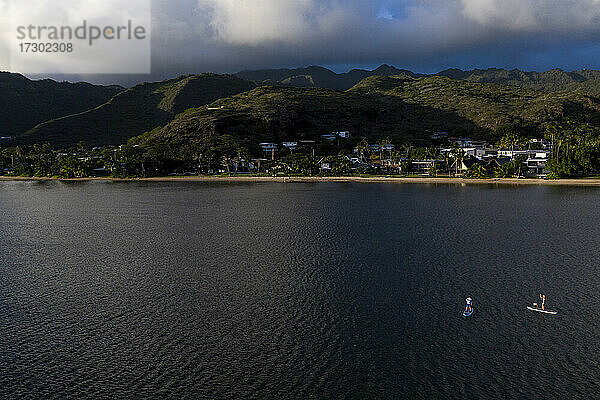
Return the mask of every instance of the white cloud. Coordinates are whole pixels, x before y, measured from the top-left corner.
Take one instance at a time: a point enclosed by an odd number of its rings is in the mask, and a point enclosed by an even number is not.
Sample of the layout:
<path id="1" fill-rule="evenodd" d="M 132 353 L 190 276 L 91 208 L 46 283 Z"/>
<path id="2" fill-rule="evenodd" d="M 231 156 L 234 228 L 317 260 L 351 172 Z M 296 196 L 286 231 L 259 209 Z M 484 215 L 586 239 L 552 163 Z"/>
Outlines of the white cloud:
<path id="1" fill-rule="evenodd" d="M 399 19 L 394 18 L 389 11 L 386 18 L 381 18 L 381 7 L 378 2 L 363 0 L 198 0 L 197 8 L 202 11 L 202 22 L 210 26 L 210 33 L 202 37 L 205 42 L 219 43 L 225 46 L 242 48 L 246 47 L 255 48 L 281 45 L 296 46 L 299 51 L 310 47 L 317 51 L 329 52 L 324 46 L 331 46 L 329 53 L 376 49 L 393 41 L 398 43 L 417 42 L 424 43 L 423 39 L 428 38 L 430 42 L 438 37 L 444 43 L 457 35 L 451 25 L 456 22 L 453 17 L 463 18 L 456 7 L 457 1 L 443 2 L 438 0 L 406 4 L 406 1 L 387 1 L 387 3 L 403 9 L 405 16 Z M 426 35 L 421 34 L 423 29 L 429 30 Z M 461 31 L 458 36 L 465 37 Z"/>
<path id="2" fill-rule="evenodd" d="M 11 21 L 9 17 L 10 13 L 8 9 L 8 0 L 0 0 L 0 71 L 9 70 L 10 62 L 10 42 L 9 38 Z"/>
<path id="3" fill-rule="evenodd" d="M 597 29 L 596 24 L 600 16 L 600 1 L 596 0 L 462 0 L 464 16 L 488 28 L 510 31 L 554 32 L 558 30 L 562 31 L 566 30 L 575 32 L 592 28 Z"/>
<path id="4" fill-rule="evenodd" d="M 210 24 L 219 38 L 229 43 L 241 45 L 255 45 L 272 41 L 290 41 L 294 42 L 300 40 L 308 34 L 312 26 L 312 19 L 318 7 L 314 0 L 297 0 L 293 1 L 279 0 L 199 0 L 198 7 L 212 12 Z"/>
<path id="5" fill-rule="evenodd" d="M 150 70 L 150 35 L 144 35 L 144 39 L 129 39 L 126 28 L 123 35 L 117 33 L 116 27 L 126 26 L 131 21 L 131 36 L 135 27 L 141 26 L 146 30 L 150 30 L 150 0 L 128 0 L 127 4 L 119 0 L 80 0 L 72 3 L 61 0 L 30 0 L 26 2 L 17 0 L 0 0 L 0 7 L 3 11 L 1 19 L 2 27 L 1 48 L 10 48 L 10 64 L 7 55 L 0 55 L 3 69 L 10 69 L 26 73 L 142 73 Z M 110 38 L 104 39 L 102 33 L 104 29 L 116 33 Z M 63 27 L 69 27 L 72 35 L 66 33 L 63 38 Z M 34 50 L 38 46 L 51 50 Z M 85 35 L 77 39 L 77 31 Z M 57 37 L 52 37 L 50 32 L 54 32 Z"/>

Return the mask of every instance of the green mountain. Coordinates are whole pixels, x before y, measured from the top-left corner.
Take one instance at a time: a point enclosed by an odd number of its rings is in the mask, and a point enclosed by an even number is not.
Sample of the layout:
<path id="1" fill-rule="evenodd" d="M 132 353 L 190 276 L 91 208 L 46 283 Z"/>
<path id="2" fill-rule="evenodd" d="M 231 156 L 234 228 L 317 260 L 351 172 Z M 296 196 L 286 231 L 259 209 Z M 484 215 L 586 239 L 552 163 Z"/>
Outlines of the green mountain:
<path id="1" fill-rule="evenodd" d="M 346 73 L 337 74 L 330 70 L 319 66 L 311 66 L 306 68 L 288 69 L 279 69 L 248 71 L 243 71 L 236 74 L 238 77 L 255 82 L 262 85 L 274 85 L 298 87 L 316 87 L 333 89 L 338 90 L 346 90 L 352 87 L 365 78 L 376 75 L 384 76 L 403 75 L 415 78 L 425 76 L 421 74 L 416 74 L 410 71 L 398 69 L 388 65 L 383 65 L 372 71 L 358 69 L 354 69 Z"/>
<path id="2" fill-rule="evenodd" d="M 383 65 L 372 71 L 355 69 L 347 73 L 337 74 L 326 68 L 314 66 L 305 68 L 246 71 L 235 74 L 243 79 L 255 81 L 260 84 L 264 84 L 299 87 L 319 87 L 340 90 L 347 90 L 366 78 L 373 76 L 404 76 L 414 78 L 430 76 L 442 76 L 455 79 L 481 83 L 496 83 L 550 92 L 559 91 L 579 91 L 600 94 L 600 71 L 586 70 L 568 72 L 558 69 L 542 72 L 521 71 L 517 69 L 509 70 L 494 68 L 465 71 L 458 69 L 450 69 L 429 75 L 419 74 L 387 65 Z"/>
<path id="3" fill-rule="evenodd" d="M 516 86 L 539 90 L 548 92 L 561 91 L 585 91 L 595 93 L 600 93 L 600 71 L 586 70 L 567 72 L 560 69 L 555 69 L 544 72 L 527 72 L 516 69 L 508 70 L 493 68 L 484 70 L 478 69 L 468 71 L 464 71 L 456 69 L 451 69 L 441 72 L 435 75 L 474 82 L 487 83 L 495 83 Z"/>
<path id="4" fill-rule="evenodd" d="M 206 107 L 191 109 L 179 115 L 170 123 L 144 135 L 138 139 L 140 143 L 166 144 L 174 148 L 201 145 L 222 135 L 231 135 L 252 146 L 264 141 L 279 141 L 289 139 L 312 139 L 326 133 L 337 130 L 350 130 L 356 135 L 365 135 L 371 137 L 393 136 L 405 139 L 414 139 L 413 133 L 417 134 L 423 131 L 423 127 L 438 128 L 446 125 L 432 116 L 442 114 L 445 122 L 452 121 L 453 125 L 470 126 L 469 122 L 453 115 L 435 110 L 426 110 L 419 106 L 405 103 L 388 96 L 364 96 L 358 93 L 344 92 L 328 89 L 263 86 L 250 91 L 217 101 Z M 432 117 L 426 123 L 415 118 L 430 111 Z"/>
<path id="5" fill-rule="evenodd" d="M 220 98 L 229 96 L 252 89 L 254 84 L 230 75 L 201 74 L 184 76 L 161 82 L 141 84 L 119 93 L 104 104 L 84 112 L 52 120 L 38 125 L 24 134 L 16 138 L 16 143 L 21 144 L 39 143 L 48 141 L 54 146 L 68 145 L 82 141 L 88 145 L 120 144 L 132 137 L 165 124 L 171 120 L 179 113 L 189 108 L 208 104 Z"/>
<path id="6" fill-rule="evenodd" d="M 364 80 L 348 92 L 369 96 L 388 96 L 396 98 L 401 102 L 423 106 L 455 114 L 471 122 L 477 127 L 474 134 L 492 136 L 499 127 L 511 125 L 536 127 L 541 132 L 549 122 L 570 120 L 582 123 L 588 123 L 600 127 L 600 98 L 581 92 L 545 92 L 519 87 L 490 83 L 479 83 L 434 76 L 418 79 L 409 79 L 402 77 L 371 77 Z M 424 114 L 423 118 L 430 118 Z"/>
<path id="7" fill-rule="evenodd" d="M 49 79 L 41 80 L 31 80 L 19 74 L 4 72 L 0 72 L 0 136 L 16 136 L 30 129 L 41 122 L 75 113 L 81 112 L 104 103 L 124 88 L 117 86 L 99 86 L 86 83 L 79 83 L 57 82 Z"/>
<path id="8" fill-rule="evenodd" d="M 497 139 L 496 129 L 508 125 L 521 126 L 541 132 L 548 123 L 567 119 L 600 126 L 600 99 L 580 93 L 548 93 L 505 85 L 469 82 L 442 77 L 409 78 L 405 76 L 395 77 L 374 77 L 366 79 L 346 92 L 317 88 L 300 88 L 265 86 L 214 102 L 210 106 L 187 110 L 168 124 L 133 140 L 142 146 L 166 149 L 172 153 L 210 146 L 226 137 L 232 137 L 256 150 L 258 142 L 308 138 L 313 139 L 335 130 L 350 130 L 355 137 L 367 137 L 371 142 L 387 136 L 397 143 L 407 140 L 427 140 L 431 131 L 444 130 L 477 138 Z"/>
<path id="9" fill-rule="evenodd" d="M 163 82 L 145 83 L 121 92 L 105 103 L 89 110 L 41 123 L 5 145 L 51 142 L 56 147 L 70 145 L 82 141 L 88 145 L 120 144 L 147 131 L 146 139 L 183 144 L 187 140 L 194 141 L 206 136 L 230 134 L 254 145 L 259 142 L 292 138 L 312 137 L 335 130 L 350 130 L 357 136 L 375 138 L 390 136 L 397 142 L 408 140 L 427 140 L 430 132 L 438 130 L 450 131 L 455 134 L 494 139 L 498 128 L 510 125 L 526 128 L 531 133 L 541 134 L 548 122 L 568 119 L 599 126 L 599 91 L 594 90 L 596 82 L 600 82 L 600 71 L 583 71 L 568 73 L 558 70 L 536 73 L 495 69 L 470 71 L 448 70 L 440 74 L 452 76 L 422 76 L 383 65 L 375 71 L 353 70 L 346 74 L 337 74 L 320 67 L 292 70 L 272 70 L 266 82 L 278 82 L 278 86 L 258 86 L 255 82 L 266 76 L 264 70 L 244 73 L 251 82 L 238 76 L 208 74 L 183 76 Z M 317 87 L 328 82 L 337 88 L 329 89 Z M 339 90 L 356 80 L 357 84 L 344 91 Z"/>

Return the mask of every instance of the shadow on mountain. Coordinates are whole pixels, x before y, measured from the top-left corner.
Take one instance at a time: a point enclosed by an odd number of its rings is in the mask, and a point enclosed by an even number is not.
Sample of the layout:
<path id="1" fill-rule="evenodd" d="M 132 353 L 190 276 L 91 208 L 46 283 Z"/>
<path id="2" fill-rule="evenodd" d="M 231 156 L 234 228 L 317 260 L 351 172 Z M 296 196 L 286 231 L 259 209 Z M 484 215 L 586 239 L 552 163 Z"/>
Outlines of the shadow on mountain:
<path id="1" fill-rule="evenodd" d="M 124 144 L 130 138 L 168 123 L 179 113 L 189 108 L 202 106 L 221 98 L 247 91 L 256 86 L 252 83 L 230 75 L 203 74 L 182 76 L 168 81 L 141 84 L 120 93 L 105 104 L 87 111 L 42 123 L 15 139 L 15 144 L 28 144 L 49 142 L 54 146 L 72 145 L 81 141 L 88 145 Z"/>
<path id="2" fill-rule="evenodd" d="M 188 110 L 167 125 L 140 138 L 141 144 L 166 144 L 176 148 L 189 145 L 199 145 L 216 136 L 231 135 L 250 145 L 255 145 L 260 142 L 279 142 L 287 140 L 320 139 L 320 135 L 327 134 L 333 131 L 350 131 L 354 137 L 365 137 L 371 142 L 388 137 L 395 142 L 427 140 L 430 134 L 437 131 L 450 131 L 479 137 L 489 135 L 490 131 L 453 112 L 416 104 L 410 104 L 394 96 L 378 95 L 364 95 L 311 88 L 260 87 L 252 91 L 215 102 L 219 109 L 213 112 L 202 109 Z"/>
<path id="3" fill-rule="evenodd" d="M 16 139 L 16 144 L 29 144 L 45 142 L 50 142 L 53 146 L 64 145 L 71 145 L 80 141 L 90 145 L 115 144 L 125 142 L 131 134 L 139 134 L 145 131 L 166 123 L 172 118 L 172 114 L 157 107 L 163 96 L 159 93 L 148 93 L 135 99 L 128 99 L 122 102 L 120 96 L 128 96 L 127 92 L 117 96 L 104 105 L 85 112 L 49 121 L 39 125 Z"/>
<path id="4" fill-rule="evenodd" d="M 85 111 L 104 103 L 125 88 L 116 86 L 99 86 L 86 83 L 80 83 L 58 82 L 48 79 L 33 81 L 19 74 L 4 72 L 0 72 L 0 131 L 0 136 L 15 136 L 23 133 L 40 123 L 53 119 Z"/>

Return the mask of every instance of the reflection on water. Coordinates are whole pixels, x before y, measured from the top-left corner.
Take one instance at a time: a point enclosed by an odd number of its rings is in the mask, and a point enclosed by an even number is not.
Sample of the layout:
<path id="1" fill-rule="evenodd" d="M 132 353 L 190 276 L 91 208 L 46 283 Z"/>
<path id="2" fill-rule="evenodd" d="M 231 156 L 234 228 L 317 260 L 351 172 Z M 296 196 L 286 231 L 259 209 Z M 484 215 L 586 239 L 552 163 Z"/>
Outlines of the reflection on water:
<path id="1" fill-rule="evenodd" d="M 600 392 L 598 335 L 599 271 L 600 190 L 594 188 L 365 184 L 323 184 L 65 183 L 1 182 L 0 191 L 0 397 L 115 398 L 593 398 Z M 543 290 L 549 307 L 559 310 L 558 316 L 535 315 L 525 309 Z M 470 320 L 461 317 L 466 296 L 473 297 L 477 311 Z"/>

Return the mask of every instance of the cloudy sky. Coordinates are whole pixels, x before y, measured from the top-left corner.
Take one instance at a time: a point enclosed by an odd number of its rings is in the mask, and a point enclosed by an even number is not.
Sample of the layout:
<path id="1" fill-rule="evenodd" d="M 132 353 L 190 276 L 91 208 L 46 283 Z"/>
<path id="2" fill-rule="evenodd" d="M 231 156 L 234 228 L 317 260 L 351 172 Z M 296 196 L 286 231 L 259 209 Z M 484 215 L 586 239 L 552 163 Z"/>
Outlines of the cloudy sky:
<path id="1" fill-rule="evenodd" d="M 176 0 L 152 0 L 152 76 L 140 78 L 146 80 L 163 78 L 185 73 L 209 71 L 216 72 L 235 72 L 246 69 L 323 65 L 340 72 L 356 67 L 370 68 L 386 63 L 420 72 L 435 72 L 448 68 L 485 68 L 491 66 L 532 70 L 545 70 L 557 67 L 569 70 L 585 68 L 600 69 L 600 0 Z M 98 82 L 133 83 L 141 77 L 103 76 L 82 78 Z M 0 68 L 6 69 L 7 61 L 0 44 Z M 0 9 L 10 0 L 0 0 Z"/>

